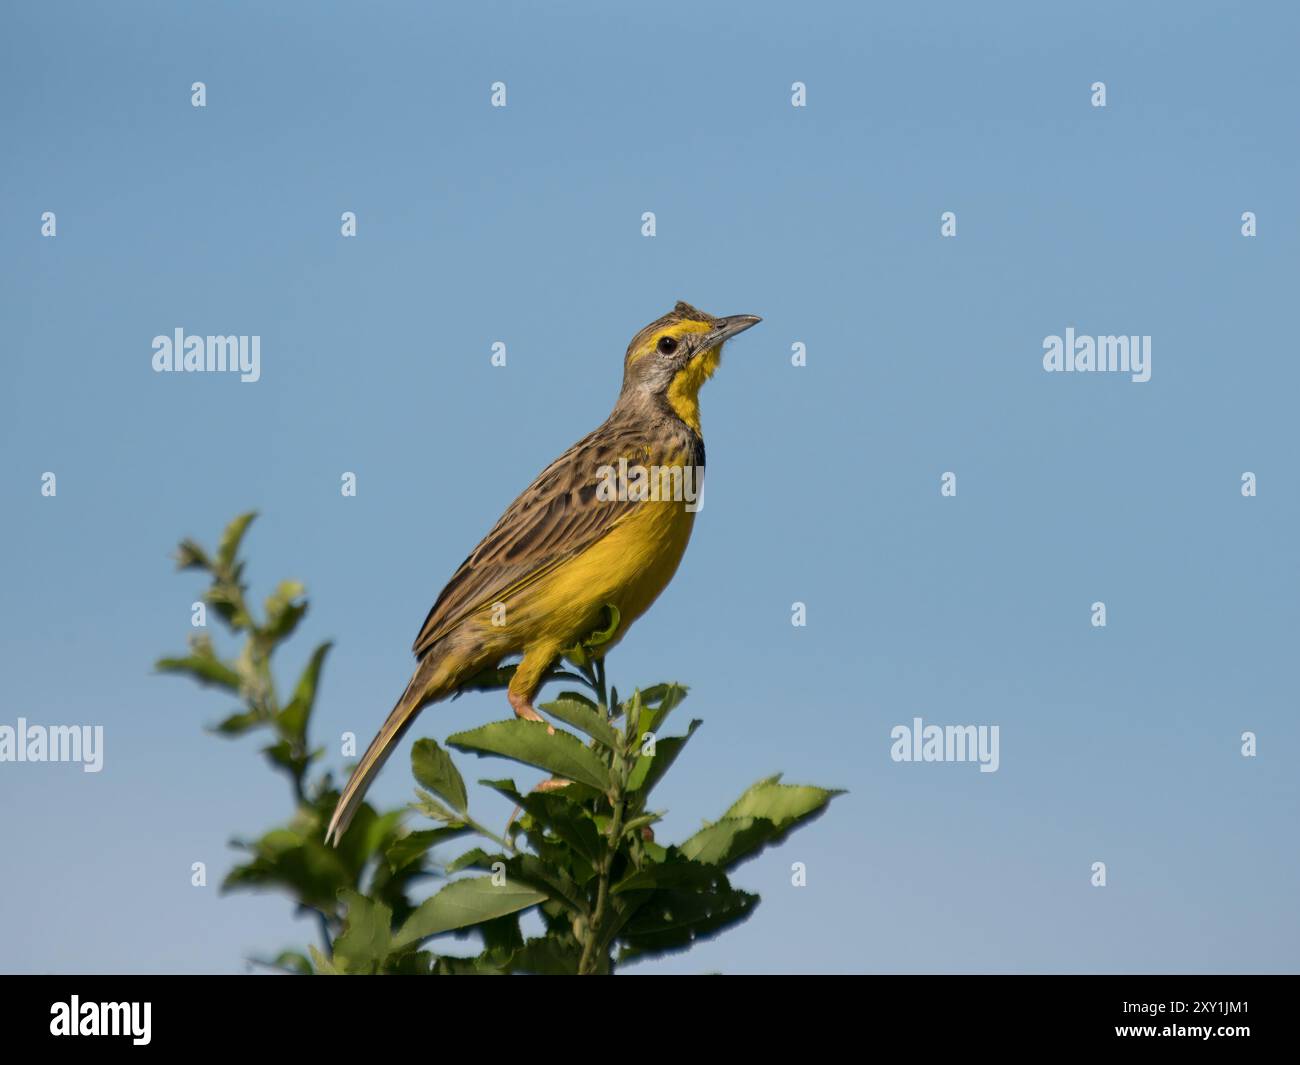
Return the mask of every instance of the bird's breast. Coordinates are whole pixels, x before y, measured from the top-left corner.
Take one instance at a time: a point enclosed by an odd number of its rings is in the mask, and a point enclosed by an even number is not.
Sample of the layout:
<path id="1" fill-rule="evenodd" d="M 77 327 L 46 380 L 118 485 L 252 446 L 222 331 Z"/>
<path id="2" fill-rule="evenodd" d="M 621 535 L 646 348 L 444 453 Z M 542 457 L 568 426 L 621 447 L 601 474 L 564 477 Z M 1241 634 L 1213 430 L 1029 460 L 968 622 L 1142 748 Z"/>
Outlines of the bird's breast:
<path id="1" fill-rule="evenodd" d="M 618 608 L 621 622 L 614 641 L 621 637 L 632 622 L 647 610 L 673 577 L 684 554 L 693 528 L 701 469 L 696 471 L 680 458 L 661 465 L 657 494 L 640 502 L 602 538 L 562 565 L 536 589 L 534 604 L 550 637 L 567 644 L 594 631 L 607 603 Z"/>

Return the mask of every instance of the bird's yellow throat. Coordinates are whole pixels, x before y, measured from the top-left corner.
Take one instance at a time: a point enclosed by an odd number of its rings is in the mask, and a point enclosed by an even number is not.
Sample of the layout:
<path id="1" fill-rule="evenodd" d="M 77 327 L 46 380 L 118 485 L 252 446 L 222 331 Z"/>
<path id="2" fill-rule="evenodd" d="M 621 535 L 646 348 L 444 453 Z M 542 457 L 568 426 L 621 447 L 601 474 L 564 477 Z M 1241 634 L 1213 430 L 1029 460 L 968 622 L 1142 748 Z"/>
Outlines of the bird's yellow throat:
<path id="1" fill-rule="evenodd" d="M 720 362 L 721 350 L 720 346 L 700 353 L 682 368 L 670 384 L 667 394 L 668 402 L 676 414 L 697 433 L 701 432 L 698 396 L 700 388 L 715 372 Z"/>
<path id="2" fill-rule="evenodd" d="M 720 363 L 721 345 L 699 352 L 680 370 L 669 386 L 666 397 L 672 411 L 697 433 L 701 432 L 698 396 L 700 388 L 714 373 Z M 679 338 L 691 334 L 707 334 L 712 328 L 711 322 L 688 318 L 656 330 L 647 336 L 638 349 L 631 354 L 630 361 L 653 356 L 657 340 L 665 336 Z"/>

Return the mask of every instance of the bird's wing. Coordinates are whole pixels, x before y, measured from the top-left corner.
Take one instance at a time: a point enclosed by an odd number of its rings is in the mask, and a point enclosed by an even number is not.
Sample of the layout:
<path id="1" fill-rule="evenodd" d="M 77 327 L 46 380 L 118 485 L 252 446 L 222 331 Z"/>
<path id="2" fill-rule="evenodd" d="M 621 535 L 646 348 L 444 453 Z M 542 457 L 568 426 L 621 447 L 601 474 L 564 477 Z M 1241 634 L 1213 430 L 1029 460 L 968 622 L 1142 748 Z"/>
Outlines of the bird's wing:
<path id="1" fill-rule="evenodd" d="M 597 499 L 600 467 L 617 466 L 620 456 L 632 463 L 647 461 L 643 434 L 607 423 L 571 447 L 542 472 L 514 502 L 454 574 L 431 609 L 412 647 L 417 656 L 422 656 L 461 621 L 491 603 L 502 601 L 598 540 L 643 503 L 639 502 Z"/>

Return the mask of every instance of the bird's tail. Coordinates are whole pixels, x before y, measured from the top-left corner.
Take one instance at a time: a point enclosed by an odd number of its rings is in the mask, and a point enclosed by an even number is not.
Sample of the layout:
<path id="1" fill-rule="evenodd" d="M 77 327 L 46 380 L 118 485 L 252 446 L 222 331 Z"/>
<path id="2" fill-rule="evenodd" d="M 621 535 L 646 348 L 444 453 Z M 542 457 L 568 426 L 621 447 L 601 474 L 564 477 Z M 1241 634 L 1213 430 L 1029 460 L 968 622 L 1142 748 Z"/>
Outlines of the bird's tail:
<path id="1" fill-rule="evenodd" d="M 330 821 L 324 840 L 336 846 L 362 803 L 367 789 L 422 708 L 429 703 L 444 696 L 445 692 L 429 693 L 425 685 L 426 673 L 420 668 L 364 753 L 343 790 Z"/>

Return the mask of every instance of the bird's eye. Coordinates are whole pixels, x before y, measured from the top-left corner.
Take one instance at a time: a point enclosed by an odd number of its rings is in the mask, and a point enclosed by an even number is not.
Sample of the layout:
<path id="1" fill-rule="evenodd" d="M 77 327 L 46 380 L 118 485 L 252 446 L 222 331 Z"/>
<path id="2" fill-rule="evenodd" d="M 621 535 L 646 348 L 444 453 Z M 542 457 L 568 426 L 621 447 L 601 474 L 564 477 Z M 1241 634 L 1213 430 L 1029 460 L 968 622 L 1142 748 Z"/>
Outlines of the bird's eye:
<path id="1" fill-rule="evenodd" d="M 659 339 L 657 346 L 657 350 L 664 355 L 671 355 L 678 349 L 678 342 L 676 338 L 669 336 L 664 336 Z"/>

